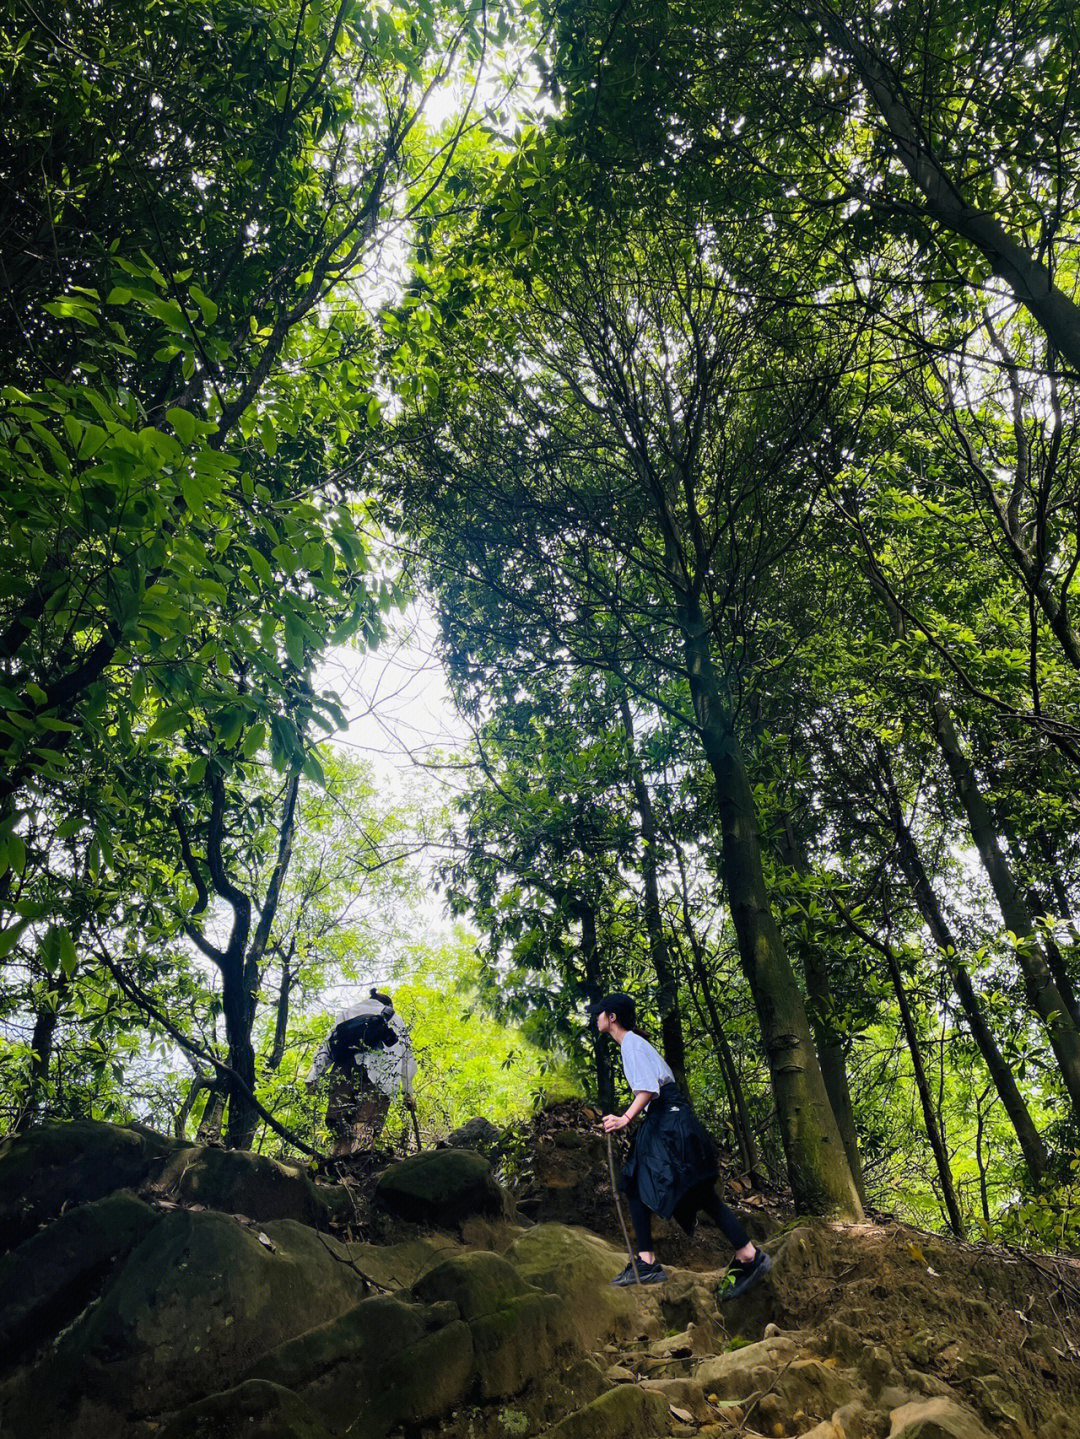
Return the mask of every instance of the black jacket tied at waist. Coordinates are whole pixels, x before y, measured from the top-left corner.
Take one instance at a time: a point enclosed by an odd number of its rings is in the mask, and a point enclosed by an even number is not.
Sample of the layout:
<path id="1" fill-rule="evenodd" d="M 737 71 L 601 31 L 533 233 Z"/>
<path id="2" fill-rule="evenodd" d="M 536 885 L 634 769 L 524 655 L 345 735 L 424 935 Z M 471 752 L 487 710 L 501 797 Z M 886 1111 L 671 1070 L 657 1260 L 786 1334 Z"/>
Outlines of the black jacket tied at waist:
<path id="1" fill-rule="evenodd" d="M 664 1218 L 671 1218 L 683 1199 L 700 1186 L 714 1184 L 718 1173 L 716 1152 L 708 1134 L 675 1084 L 670 1082 L 661 1086 L 659 1093 L 650 1103 L 635 1135 L 629 1156 L 621 1172 L 620 1187 L 629 1193 L 635 1192 L 647 1208 Z"/>

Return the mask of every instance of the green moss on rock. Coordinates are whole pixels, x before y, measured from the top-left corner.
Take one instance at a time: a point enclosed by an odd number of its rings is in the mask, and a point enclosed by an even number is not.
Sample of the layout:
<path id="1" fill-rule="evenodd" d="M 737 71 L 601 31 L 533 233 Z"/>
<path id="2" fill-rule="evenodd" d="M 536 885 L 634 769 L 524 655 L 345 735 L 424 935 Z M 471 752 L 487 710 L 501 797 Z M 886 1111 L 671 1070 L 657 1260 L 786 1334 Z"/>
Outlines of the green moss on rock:
<path id="1" fill-rule="evenodd" d="M 161 1432 L 160 1439 L 303 1439 L 334 1439 L 331 1429 L 292 1391 L 264 1380 L 251 1380 L 185 1407 L 172 1416 Z"/>
<path id="2" fill-rule="evenodd" d="M 412 1291 L 421 1301 L 451 1300 L 457 1305 L 462 1318 L 469 1320 L 504 1307 L 513 1300 L 537 1292 L 506 1259 L 486 1250 L 454 1255 L 426 1273 L 413 1285 Z"/>
<path id="3" fill-rule="evenodd" d="M 90 1120 L 67 1122 L 48 1122 L 0 1142 L 0 1231 L 4 1248 L 15 1248 L 41 1224 L 59 1215 L 67 1207 L 100 1199 L 122 1188 L 135 1188 L 156 1175 L 167 1158 L 178 1148 L 175 1142 L 140 1126 L 120 1126 Z"/>
<path id="4" fill-rule="evenodd" d="M 497 1183 L 487 1160 L 472 1151 L 446 1148 L 414 1155 L 389 1167 L 380 1175 L 375 1192 L 376 1203 L 389 1214 L 399 1219 L 442 1227 L 450 1227 L 473 1215 L 501 1216 L 509 1212 L 507 1198 Z"/>
<path id="5" fill-rule="evenodd" d="M 353 1218 L 352 1202 L 343 1185 L 316 1185 L 304 1167 L 246 1151 L 194 1146 L 176 1150 L 167 1160 L 155 1180 L 155 1190 L 174 1200 L 241 1215 L 263 1222 L 286 1218 L 319 1228 L 345 1223 Z"/>
<path id="6" fill-rule="evenodd" d="M 160 1213 L 125 1190 L 101 1199 L 75 1208 L 24 1241 L 17 1249 L 0 1258 L 0 1362 L 8 1365 L 72 1321 L 91 1299 L 112 1267 L 148 1234 L 161 1217 Z"/>
<path id="7" fill-rule="evenodd" d="M 398 1425 L 423 1423 L 438 1418 L 463 1400 L 472 1386 L 475 1373 L 473 1340 L 469 1327 L 455 1316 L 457 1311 L 445 1301 L 429 1306 L 406 1302 L 396 1296 L 374 1296 L 346 1313 L 275 1350 L 254 1367 L 249 1377 L 273 1379 L 297 1392 L 336 1429 L 349 1432 L 356 1439 L 376 1439 Z"/>
<path id="8" fill-rule="evenodd" d="M 636 1299 L 628 1290 L 611 1287 L 610 1280 L 625 1266 L 625 1253 L 584 1229 L 558 1224 L 540 1224 L 525 1232 L 507 1251 L 505 1256 L 527 1283 L 559 1296 L 573 1324 L 578 1340 L 587 1348 L 599 1340 L 629 1336 L 639 1323 Z"/>
<path id="9" fill-rule="evenodd" d="M 547 1439 L 651 1439 L 668 1433 L 668 1403 L 662 1395 L 644 1390 L 635 1385 L 619 1385 L 560 1421 L 548 1431 Z"/>
<path id="10" fill-rule="evenodd" d="M 289 1220 L 265 1225 L 269 1245 L 260 1242 L 259 1232 L 219 1213 L 169 1212 L 133 1250 L 113 1276 L 100 1301 L 74 1324 L 13 1395 L 7 1421 L 15 1434 L 32 1433 L 36 1439 L 82 1439 L 83 1434 L 99 1435 L 100 1427 L 82 1428 L 70 1418 L 82 1407 L 88 1411 L 96 1405 L 136 1418 L 175 1409 L 178 1395 L 194 1401 L 232 1386 L 262 1354 L 291 1338 L 352 1308 L 365 1294 L 366 1286 L 345 1261 L 345 1251 L 336 1241 Z"/>

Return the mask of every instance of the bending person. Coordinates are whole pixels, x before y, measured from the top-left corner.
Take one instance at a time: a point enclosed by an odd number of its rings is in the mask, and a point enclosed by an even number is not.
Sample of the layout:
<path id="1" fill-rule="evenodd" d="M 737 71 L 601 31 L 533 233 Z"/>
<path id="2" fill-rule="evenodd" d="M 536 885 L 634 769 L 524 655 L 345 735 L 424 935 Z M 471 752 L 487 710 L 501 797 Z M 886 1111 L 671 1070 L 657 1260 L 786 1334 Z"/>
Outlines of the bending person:
<path id="1" fill-rule="evenodd" d="M 312 1091 L 329 1068 L 332 1080 L 326 1114 L 327 1125 L 335 1137 L 334 1158 L 373 1150 L 381 1134 L 391 1101 L 400 1089 L 407 1107 L 415 1111 L 412 1083 L 417 1068 L 405 1024 L 395 1012 L 390 997 L 372 988 L 369 997 L 340 1014 L 316 1055 L 304 1084 Z"/>
<path id="2" fill-rule="evenodd" d="M 636 1011 L 633 999 L 616 991 L 589 1006 L 600 1034 L 606 1034 L 620 1046 L 624 1075 L 635 1098 L 623 1115 L 604 1115 L 603 1128 L 608 1134 L 622 1130 L 643 1114 L 620 1178 L 620 1188 L 626 1193 L 638 1247 L 638 1275 L 642 1283 L 661 1283 L 667 1278 L 653 1251 L 652 1215 L 675 1219 L 688 1235 L 693 1233 L 699 1211 L 709 1214 L 736 1252 L 729 1270 L 735 1281 L 720 1295 L 725 1302 L 739 1295 L 772 1267 L 768 1254 L 755 1248 L 735 1214 L 721 1201 L 716 1189 L 718 1170 L 715 1149 L 688 1101 L 675 1086 L 673 1072 L 656 1049 L 635 1031 Z M 631 1263 L 611 1283 L 624 1286 L 636 1282 Z"/>

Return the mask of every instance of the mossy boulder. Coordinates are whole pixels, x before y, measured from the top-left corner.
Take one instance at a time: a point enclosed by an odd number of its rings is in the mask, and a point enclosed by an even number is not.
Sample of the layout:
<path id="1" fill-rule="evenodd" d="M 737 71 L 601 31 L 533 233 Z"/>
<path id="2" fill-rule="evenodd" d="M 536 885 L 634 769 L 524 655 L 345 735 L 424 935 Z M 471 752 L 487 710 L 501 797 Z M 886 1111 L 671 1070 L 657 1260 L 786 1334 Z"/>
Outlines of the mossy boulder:
<path id="1" fill-rule="evenodd" d="M 368 1289 L 347 1261 L 347 1251 L 334 1240 L 292 1221 L 272 1222 L 262 1232 L 219 1213 L 170 1211 L 131 1252 L 113 1276 L 99 1302 L 58 1338 L 52 1350 L 11 1394 L 5 1420 L 15 1434 L 33 1434 L 36 1439 L 80 1439 L 103 1432 L 101 1410 L 134 1419 L 176 1409 L 179 1395 L 193 1401 L 231 1387 L 261 1355 L 283 1342 L 354 1307 Z"/>
<path id="2" fill-rule="evenodd" d="M 473 1216 L 502 1216 L 509 1213 L 508 1199 L 495 1180 L 489 1161 L 470 1150 L 446 1148 L 417 1154 L 390 1166 L 379 1176 L 374 1198 L 379 1207 L 392 1216 L 407 1221 L 447 1228 L 452 1227 Z"/>
<path id="3" fill-rule="evenodd" d="M 535 1287 L 527 1283 L 516 1268 L 505 1259 L 491 1252 L 480 1251 L 456 1254 L 444 1260 L 419 1278 L 412 1288 L 414 1295 L 426 1304 L 446 1299 L 455 1303 L 463 1319 L 469 1320 L 504 1307 L 512 1300 L 538 1292 Z"/>
<path id="4" fill-rule="evenodd" d="M 455 1129 L 447 1136 L 446 1143 L 451 1148 L 471 1150 L 488 1158 L 496 1157 L 501 1147 L 504 1136 L 504 1132 L 483 1116 L 476 1116 Z"/>
<path id="5" fill-rule="evenodd" d="M 573 1323 L 561 1298 L 528 1285 L 517 1270 L 502 1257 L 483 1251 L 456 1256 L 435 1267 L 415 1285 L 412 1292 L 425 1301 L 452 1301 L 472 1331 L 476 1359 L 477 1383 L 481 1399 L 512 1397 L 551 1368 L 557 1352 L 569 1345 L 574 1337 Z"/>
<path id="6" fill-rule="evenodd" d="M 172 1416 L 161 1432 L 160 1439 L 314 1439 L 333 1439 L 333 1431 L 292 1391 L 265 1380 L 249 1380 L 237 1386 L 188 1405 Z"/>
<path id="7" fill-rule="evenodd" d="M 548 1432 L 546 1439 L 651 1439 L 669 1432 L 668 1401 L 662 1394 L 647 1391 L 638 1386 L 626 1384 L 616 1387 L 555 1424 Z"/>
<path id="8" fill-rule="evenodd" d="M 582 1345 L 592 1347 L 597 1341 L 626 1337 L 641 1327 L 640 1316 L 634 1296 L 626 1289 L 612 1287 L 610 1282 L 625 1265 L 625 1253 L 585 1229 L 547 1222 L 528 1230 L 509 1247 L 505 1256 L 527 1283 L 559 1297 Z"/>
<path id="9" fill-rule="evenodd" d="M 68 1206 L 94 1201 L 123 1188 L 135 1188 L 157 1176 L 165 1162 L 178 1149 L 176 1142 L 141 1126 L 122 1126 L 87 1120 L 68 1122 L 48 1122 L 0 1142 L 0 1231 L 4 1248 L 14 1248 L 42 1223 L 56 1217 Z"/>
<path id="10" fill-rule="evenodd" d="M 303 1167 L 248 1152 L 186 1145 L 138 1125 L 122 1126 L 88 1120 L 46 1123 L 0 1143 L 0 1222 L 5 1244 L 14 1247 L 38 1227 L 71 1206 L 97 1200 L 121 1189 L 134 1189 L 151 1196 L 243 1215 L 261 1223 L 287 1218 L 319 1228 L 330 1228 L 353 1219 L 352 1201 L 343 1185 L 316 1185 Z"/>
<path id="11" fill-rule="evenodd" d="M 304 1167 L 246 1151 L 195 1146 L 176 1149 L 166 1160 L 154 1182 L 154 1190 L 172 1200 L 245 1216 L 260 1222 L 288 1218 L 320 1229 L 347 1223 L 354 1217 L 352 1202 L 343 1185 L 316 1185 Z"/>
<path id="12" fill-rule="evenodd" d="M 72 1321 L 99 1290 L 113 1267 L 154 1228 L 162 1214 L 127 1191 L 120 1192 L 73 1209 L 25 1240 L 19 1247 L 0 1258 L 0 1364 L 7 1365 L 32 1350 Z"/>
<path id="13" fill-rule="evenodd" d="M 254 1366 L 248 1377 L 271 1380 L 295 1391 L 337 1431 L 348 1431 L 354 1439 L 376 1439 L 402 1424 L 421 1424 L 440 1417 L 463 1400 L 471 1388 L 475 1373 L 473 1338 L 469 1326 L 459 1319 L 454 1304 L 444 1301 L 429 1305 L 408 1302 L 396 1296 L 380 1295 L 366 1299 L 346 1313 L 273 1350 Z"/>

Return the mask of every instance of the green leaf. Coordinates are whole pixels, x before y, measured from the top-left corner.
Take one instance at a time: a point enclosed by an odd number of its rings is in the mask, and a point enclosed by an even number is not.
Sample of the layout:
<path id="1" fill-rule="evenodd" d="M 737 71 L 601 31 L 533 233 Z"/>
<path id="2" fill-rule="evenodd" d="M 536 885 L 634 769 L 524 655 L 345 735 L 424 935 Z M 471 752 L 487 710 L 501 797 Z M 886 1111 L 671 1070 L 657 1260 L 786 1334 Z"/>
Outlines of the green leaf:
<path id="1" fill-rule="evenodd" d="M 266 733 L 266 725 L 260 722 L 250 728 L 245 736 L 242 746 L 242 753 L 245 758 L 251 759 L 256 756 L 264 744 Z"/>
<path id="2" fill-rule="evenodd" d="M 186 410 L 180 407 L 170 407 L 166 413 L 166 417 L 182 444 L 186 446 L 191 444 L 196 434 L 196 422 L 194 417 Z"/>
<path id="3" fill-rule="evenodd" d="M 77 965 L 77 955 L 75 946 L 72 936 L 66 927 L 60 926 L 57 931 L 57 946 L 59 961 L 65 976 L 70 979 L 74 975 Z"/>
<path id="4" fill-rule="evenodd" d="M 187 723 L 189 716 L 188 710 L 182 706 L 171 706 L 161 713 L 146 732 L 146 737 L 150 739 L 165 738 L 177 733 Z"/>
<path id="5" fill-rule="evenodd" d="M 198 305 L 202 313 L 204 321 L 207 325 L 212 325 L 218 316 L 218 305 L 212 300 L 196 285 L 192 283 L 189 287 L 189 293 Z"/>

